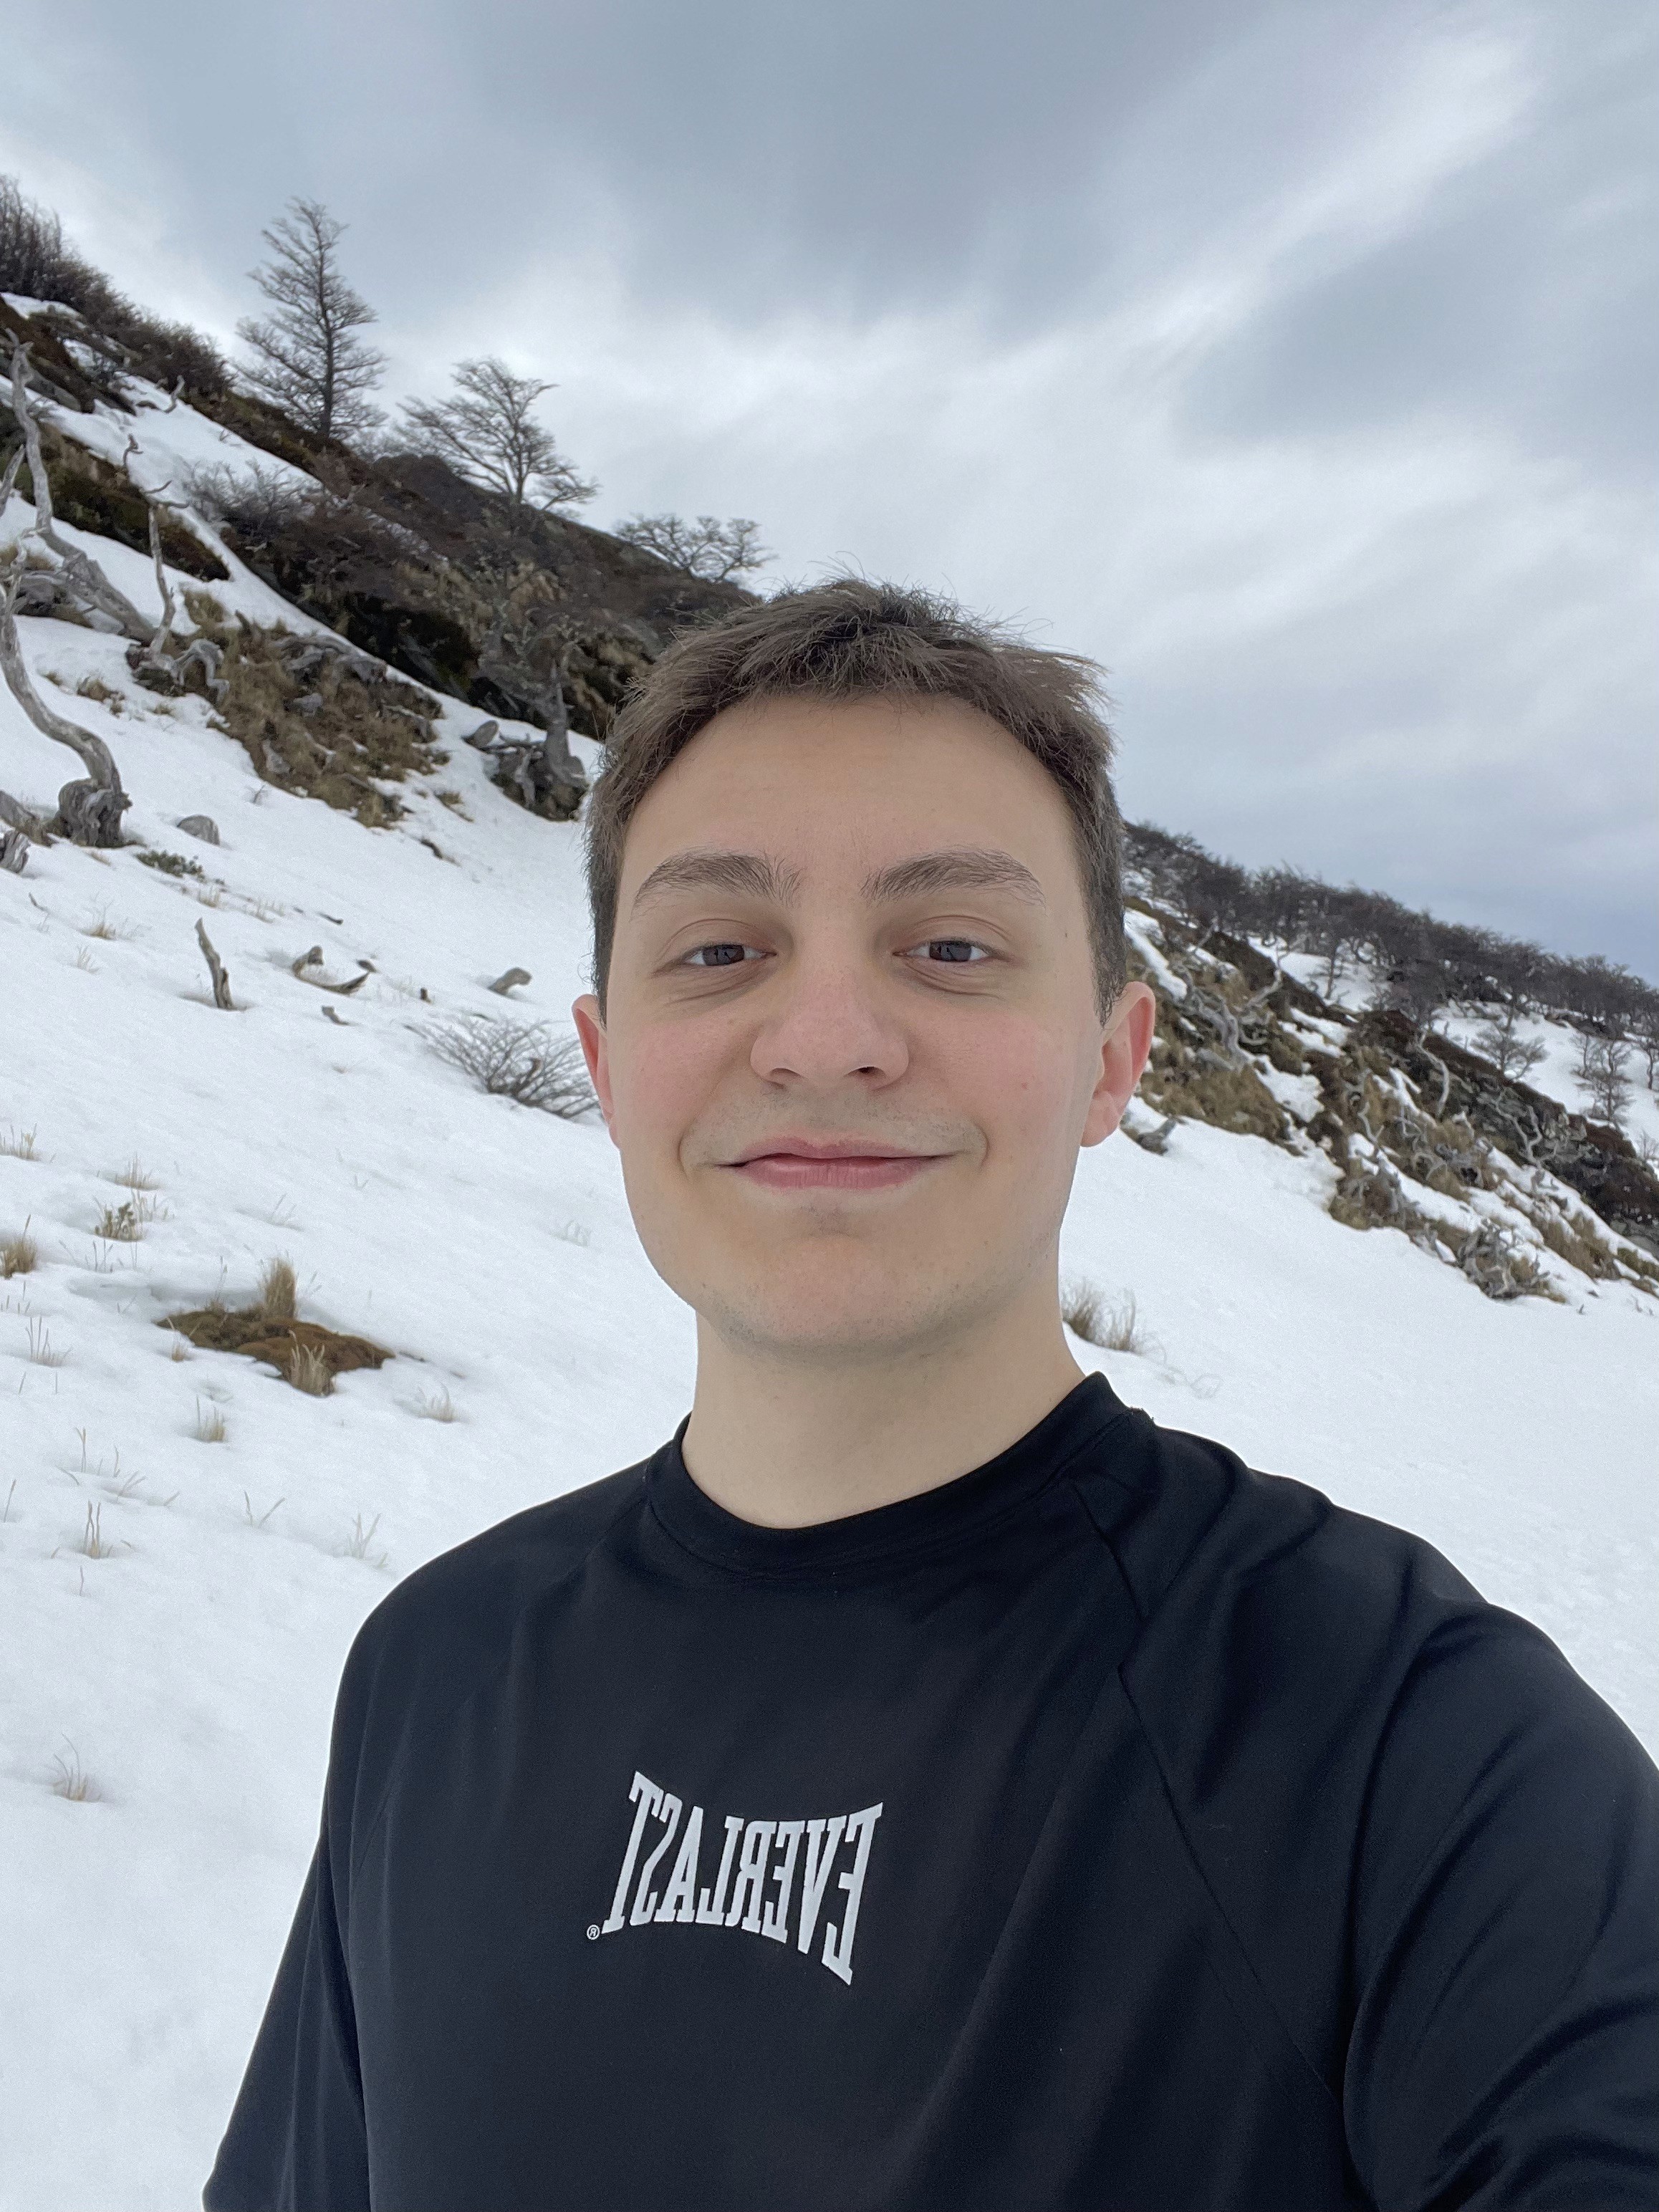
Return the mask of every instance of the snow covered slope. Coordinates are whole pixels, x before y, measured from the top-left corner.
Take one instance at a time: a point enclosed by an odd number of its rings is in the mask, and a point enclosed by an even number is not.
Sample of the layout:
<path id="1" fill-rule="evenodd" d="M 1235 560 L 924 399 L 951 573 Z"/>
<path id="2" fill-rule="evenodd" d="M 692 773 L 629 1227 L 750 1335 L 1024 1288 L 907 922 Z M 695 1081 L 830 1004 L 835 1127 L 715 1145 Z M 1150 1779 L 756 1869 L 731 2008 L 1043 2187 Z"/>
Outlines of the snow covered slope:
<path id="1" fill-rule="evenodd" d="M 432 1051 L 420 1024 L 446 1014 L 507 1011 L 484 987 L 512 965 L 530 970 L 517 1015 L 564 1025 L 587 958 L 577 827 L 538 821 L 507 802 L 459 738 L 478 718 L 449 702 L 438 709 L 450 762 L 402 793 L 410 814 L 383 830 L 261 783 L 198 697 L 161 702 L 131 681 L 120 640 L 43 620 L 21 625 L 42 690 L 108 739 L 135 799 L 129 836 L 198 863 L 201 878 L 56 843 L 0 888 L 0 1243 L 27 1228 L 40 1264 L 0 1284 L 0 2199 L 8 2212 L 194 2205 L 255 2028 L 315 1832 L 333 1686 L 355 1629 L 400 1574 L 504 1515 L 642 1456 L 667 1435 L 690 1401 L 691 1317 L 653 1274 L 633 1238 L 613 1151 L 597 1120 L 568 1123 L 480 1093 Z M 1148 1345 L 1139 1355 L 1074 1347 L 1130 1401 L 1437 1542 L 1490 1595 L 1538 1620 L 1652 1747 L 1659 1747 L 1651 1625 L 1659 1615 L 1659 1535 L 1652 1508 L 1659 1344 L 1654 1301 L 1623 1282 L 1499 1304 L 1394 1231 L 1357 1235 L 1323 1212 L 1334 1171 L 1325 1160 L 1184 1121 L 1160 1157 L 1120 1139 L 1083 1156 L 1064 1242 L 1067 1271 L 1137 1298 Z M 276 1256 L 292 1257 L 306 1316 L 373 1338 L 397 1356 L 312 1398 L 245 1358 L 191 1349 L 155 1324 L 167 1311 L 244 1298 Z M 42 799 L 74 768 L 0 692 L 0 787 Z M 216 1010 L 194 931 L 202 920 L 227 963 L 238 1011 Z M 98 541 L 97 552 L 140 606 L 155 604 L 146 563 Z M 349 998 L 324 994 L 292 971 L 313 944 L 335 979 L 374 971 Z M 186 427 L 157 416 L 137 425 L 158 482 Z M 240 575 L 218 596 L 270 621 L 265 588 Z M 98 1235 L 128 1202 L 150 1218 L 136 1242 Z M 202 811 L 218 821 L 222 846 L 196 844 L 173 825 Z M 15 501 L 0 538 L 30 519 Z"/>

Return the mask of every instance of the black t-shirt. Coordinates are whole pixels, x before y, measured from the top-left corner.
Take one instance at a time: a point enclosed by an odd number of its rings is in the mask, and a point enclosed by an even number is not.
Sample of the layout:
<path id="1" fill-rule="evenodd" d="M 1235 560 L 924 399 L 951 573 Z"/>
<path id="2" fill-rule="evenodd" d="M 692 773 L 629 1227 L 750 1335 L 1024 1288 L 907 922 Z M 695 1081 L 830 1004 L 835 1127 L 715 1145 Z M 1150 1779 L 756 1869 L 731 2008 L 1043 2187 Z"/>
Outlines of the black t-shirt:
<path id="1" fill-rule="evenodd" d="M 1659 1775 L 1625 1728 L 1535 1629 L 1488 1604 L 1426 1545 L 1127 1409 L 1093 1376 L 996 1460 L 929 1493 L 835 1522 L 780 1532 L 734 1519 L 695 1487 L 674 1440 L 641 1465 L 518 1516 L 414 1573 L 364 1626 L 344 1671 L 317 1856 L 205 2202 L 212 2212 L 1298 2212 L 1340 2207 L 1654 2207 L 1659 2190 Z"/>

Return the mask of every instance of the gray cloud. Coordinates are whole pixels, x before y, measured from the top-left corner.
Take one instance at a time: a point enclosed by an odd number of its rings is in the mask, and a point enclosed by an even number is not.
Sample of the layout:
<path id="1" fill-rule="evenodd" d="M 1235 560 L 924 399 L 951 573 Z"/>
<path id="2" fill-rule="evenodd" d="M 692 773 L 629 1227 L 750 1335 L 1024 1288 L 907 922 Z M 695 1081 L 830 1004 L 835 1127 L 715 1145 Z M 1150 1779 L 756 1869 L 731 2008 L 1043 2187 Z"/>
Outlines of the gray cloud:
<path id="1" fill-rule="evenodd" d="M 139 16 L 109 0 L 71 0 L 50 21 L 0 0 L 0 163 L 58 205 L 85 246 L 138 297 L 229 332 L 264 223 L 292 191 L 319 194 L 350 222 L 351 273 L 380 307 L 400 388 L 428 386 L 459 353 L 500 349 L 556 378 L 559 434 L 606 487 L 601 514 L 664 504 L 760 514 L 789 575 L 841 560 L 945 585 L 1108 662 L 1120 703 L 1127 802 L 1254 862 L 1285 858 L 1656 972 L 1650 672 L 1654 198 L 1644 96 L 1656 41 L 1638 0 L 1583 0 L 1570 14 L 1517 0 L 1176 1 L 1159 9 L 984 1 L 793 9 L 755 0 L 313 4 L 258 11 L 159 0 Z"/>

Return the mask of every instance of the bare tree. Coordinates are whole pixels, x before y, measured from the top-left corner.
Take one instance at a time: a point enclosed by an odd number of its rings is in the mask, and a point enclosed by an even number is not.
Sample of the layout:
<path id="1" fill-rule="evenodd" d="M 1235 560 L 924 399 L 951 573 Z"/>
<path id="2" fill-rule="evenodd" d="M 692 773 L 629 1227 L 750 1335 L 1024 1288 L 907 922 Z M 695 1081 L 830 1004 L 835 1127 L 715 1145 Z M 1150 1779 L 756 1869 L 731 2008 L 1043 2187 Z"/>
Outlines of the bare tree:
<path id="1" fill-rule="evenodd" d="M 1589 1100 L 1595 1117 L 1615 1128 L 1622 1128 L 1632 1088 L 1627 1072 L 1630 1048 L 1623 1040 L 1588 1033 L 1582 1036 L 1578 1078 L 1579 1085 Z"/>
<path id="2" fill-rule="evenodd" d="M 1518 1027 L 1520 1011 L 1513 1003 L 1504 1003 L 1500 1013 L 1484 1021 L 1474 1030 L 1473 1040 L 1476 1049 L 1494 1065 L 1504 1078 L 1524 1079 L 1547 1057 L 1547 1047 L 1540 1041 L 1522 1036 Z"/>
<path id="3" fill-rule="evenodd" d="M 752 520 L 736 517 L 723 522 L 714 516 L 701 515 L 691 524 L 672 513 L 635 516 L 617 526 L 614 535 L 702 580 L 722 581 L 763 568 L 772 556 L 759 541 L 759 525 Z"/>
<path id="4" fill-rule="evenodd" d="M 250 384 L 319 441 L 367 432 L 383 418 L 367 397 L 382 380 L 386 357 L 359 334 L 377 319 L 375 313 L 345 281 L 338 266 L 337 246 L 345 228 L 319 201 L 295 198 L 287 214 L 261 234 L 271 249 L 271 258 L 250 273 L 275 310 L 269 317 L 240 321 L 238 333 L 254 357 L 243 372 Z"/>
<path id="5" fill-rule="evenodd" d="M 414 401 L 404 403 L 409 427 L 419 448 L 434 453 L 467 477 L 504 494 L 516 504 L 547 509 L 592 498 L 598 485 L 582 479 L 559 451 L 551 433 L 532 415 L 537 400 L 556 386 L 545 380 L 514 374 L 499 357 L 462 361 L 454 368 L 453 397 L 441 402 Z"/>

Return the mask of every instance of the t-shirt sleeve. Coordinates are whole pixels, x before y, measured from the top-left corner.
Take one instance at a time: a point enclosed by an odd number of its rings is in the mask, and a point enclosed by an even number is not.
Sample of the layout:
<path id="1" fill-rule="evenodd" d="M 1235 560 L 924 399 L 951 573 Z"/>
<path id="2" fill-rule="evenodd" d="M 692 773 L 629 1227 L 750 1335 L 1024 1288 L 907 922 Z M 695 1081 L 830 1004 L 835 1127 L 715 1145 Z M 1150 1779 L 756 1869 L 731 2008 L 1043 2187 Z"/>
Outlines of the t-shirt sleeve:
<path id="1" fill-rule="evenodd" d="M 207 2212 L 367 2212 L 369 2203 L 366 2132 L 353 2008 L 339 1928 L 326 1816 L 266 2011 L 204 2200 Z"/>
<path id="2" fill-rule="evenodd" d="M 1346 2073 L 1345 2108 L 1350 2149 L 1370 2199 L 1383 2212 L 1528 2207 L 1596 2212 L 1659 2205 L 1659 1775 L 1633 1737 L 1545 1638 L 1510 1616 L 1490 1612 L 1442 1627 L 1426 1646 L 1395 1709 L 1373 1778 L 1360 1850 L 1352 1966 L 1356 2009 Z"/>

